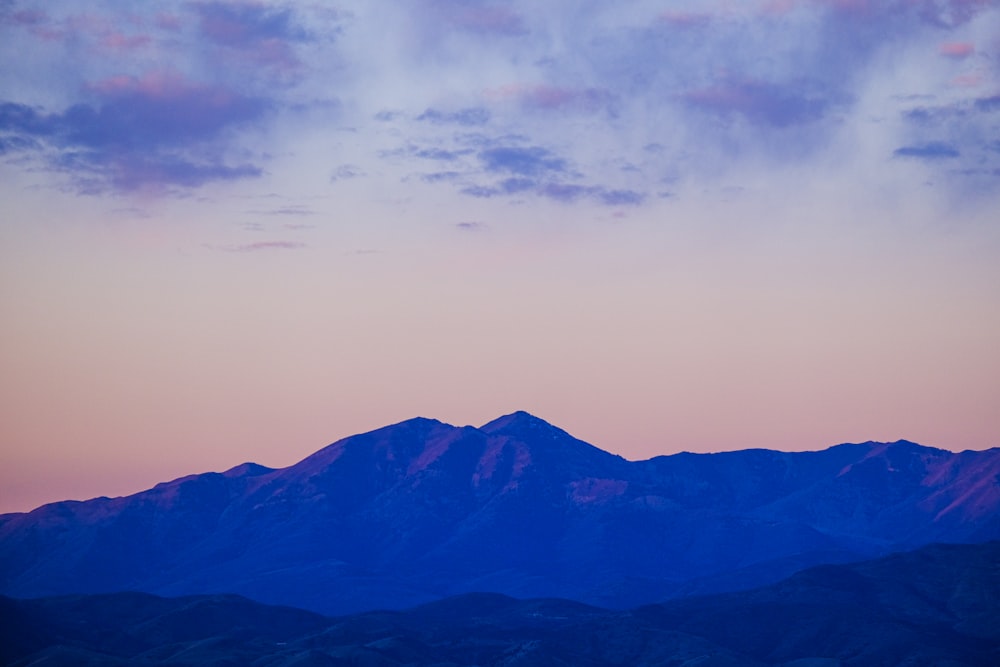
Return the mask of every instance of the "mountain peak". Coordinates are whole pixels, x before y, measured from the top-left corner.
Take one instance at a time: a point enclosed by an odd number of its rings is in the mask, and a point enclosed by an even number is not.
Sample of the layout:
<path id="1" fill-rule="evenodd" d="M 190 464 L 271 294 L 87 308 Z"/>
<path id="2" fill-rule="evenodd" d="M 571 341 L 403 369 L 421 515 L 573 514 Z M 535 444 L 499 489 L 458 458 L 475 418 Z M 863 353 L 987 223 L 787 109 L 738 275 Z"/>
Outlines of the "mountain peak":
<path id="1" fill-rule="evenodd" d="M 537 433 L 543 431 L 553 431 L 561 433 L 565 432 L 542 419 L 522 410 L 502 416 L 487 423 L 479 428 L 480 431 L 491 434 L 502 432 L 516 432 L 520 433 L 533 431 Z"/>
<path id="2" fill-rule="evenodd" d="M 439 420 L 420 416 L 410 418 L 397 423 L 382 427 L 368 432 L 371 433 L 392 429 L 409 428 L 418 428 L 431 427 L 444 424 Z"/>
<path id="3" fill-rule="evenodd" d="M 563 430 L 525 411 L 518 411 L 498 418 L 482 426 L 478 430 L 490 437 L 508 438 L 523 443 L 531 453 L 534 464 L 541 464 L 550 469 L 557 469 L 574 474 L 583 474 L 583 471 L 600 469 L 606 465 L 617 466 L 625 461 L 621 457 L 603 450 L 575 437 Z M 604 470 L 610 474 L 615 474 L 616 467 Z"/>
<path id="4" fill-rule="evenodd" d="M 235 466 L 223 472 L 222 475 L 226 477 L 249 477 L 261 475 L 272 472 L 276 469 L 271 468 L 252 462 L 245 462 L 245 463 Z"/>
<path id="5" fill-rule="evenodd" d="M 920 444 L 909 440 L 903 439 L 891 442 L 880 442 L 870 441 L 864 444 L 871 448 L 866 458 L 892 453 L 896 455 L 913 454 L 945 454 L 949 453 L 945 450 Z"/>

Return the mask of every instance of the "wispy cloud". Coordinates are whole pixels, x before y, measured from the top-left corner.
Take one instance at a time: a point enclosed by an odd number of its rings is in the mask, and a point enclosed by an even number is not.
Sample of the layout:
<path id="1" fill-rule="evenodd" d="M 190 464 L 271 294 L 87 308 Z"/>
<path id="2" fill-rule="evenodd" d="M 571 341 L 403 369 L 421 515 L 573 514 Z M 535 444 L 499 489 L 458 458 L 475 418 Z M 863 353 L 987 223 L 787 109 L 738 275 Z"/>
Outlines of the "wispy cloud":
<path id="1" fill-rule="evenodd" d="M 990 97 L 979 98 L 974 101 L 974 105 L 977 110 L 983 112 L 993 112 L 1000 111 L 1000 95 L 995 95 Z"/>
<path id="2" fill-rule="evenodd" d="M 16 3 L 7 1 L 0 6 L 0 24 L 12 26 L 25 27 L 32 27 L 47 24 L 50 20 L 49 14 L 45 11 L 37 8 L 27 9 L 18 9 Z"/>
<path id="3" fill-rule="evenodd" d="M 815 121 L 823 116 L 831 104 L 829 100 L 817 95 L 810 95 L 795 85 L 780 85 L 763 81 L 747 80 L 732 80 L 718 83 L 708 87 L 690 91 L 683 96 L 688 104 L 695 108 L 722 115 L 737 114 L 756 124 L 784 127 Z"/>
<path id="4" fill-rule="evenodd" d="M 522 16 L 511 7 L 500 4 L 486 4 L 461 2 L 454 0 L 439 1 L 436 4 L 444 22 L 456 28 L 483 35 L 510 36 L 524 35 L 527 31 L 527 27 Z"/>
<path id="5" fill-rule="evenodd" d="M 975 48 L 973 44 L 966 42 L 947 42 L 939 45 L 938 52 L 943 56 L 954 59 L 963 59 L 975 54 Z"/>
<path id="6" fill-rule="evenodd" d="M 292 9 L 285 7 L 276 7 L 263 4 L 243 2 L 196 2 L 193 6 L 198 16 L 201 33 L 210 43 L 233 52 L 236 57 L 248 60 L 256 65 L 288 72 L 296 69 L 302 64 L 295 52 L 294 45 L 309 40 L 309 33 L 296 22 Z"/>
<path id="7" fill-rule="evenodd" d="M 349 164 L 343 164 L 334 169 L 330 177 L 330 182 L 333 183 L 339 181 L 349 180 L 363 176 L 364 172 L 357 165 Z"/>
<path id="8" fill-rule="evenodd" d="M 306 247 L 306 244 L 298 242 L 276 240 L 274 241 L 262 241 L 244 244 L 229 245 L 223 246 L 213 246 L 213 248 L 227 252 L 243 253 L 278 250 L 292 250 Z"/>
<path id="9" fill-rule="evenodd" d="M 533 176 L 551 172 L 557 172 L 561 173 L 567 171 L 567 163 L 565 159 L 553 155 L 549 150 L 542 147 L 500 147 L 487 149 L 480 152 L 478 157 L 487 171 L 496 172 L 507 172 L 523 176 Z"/>
<path id="10" fill-rule="evenodd" d="M 477 126 L 484 125 L 489 122 L 491 114 L 487 109 L 480 107 L 474 107 L 448 112 L 436 109 L 430 108 L 426 110 L 416 118 L 420 121 L 425 121 L 437 124 L 454 124 L 464 126 Z"/>
<path id="11" fill-rule="evenodd" d="M 619 190 L 621 189 L 612 190 L 600 189 L 598 196 L 604 204 L 612 206 L 636 206 L 642 204 L 646 199 L 646 194 L 631 190 Z"/>
<path id="12" fill-rule="evenodd" d="M 953 146 L 942 142 L 932 142 L 927 144 L 900 147 L 893 152 L 894 157 L 915 158 L 933 160 L 953 158 L 958 158 L 961 152 Z"/>
<path id="13" fill-rule="evenodd" d="M 317 212 L 303 205 L 291 205 L 257 212 L 265 215 L 276 216 L 289 216 L 296 217 L 313 216 Z"/>
<path id="14" fill-rule="evenodd" d="M 421 180 L 428 183 L 451 182 L 461 178 L 462 174 L 456 171 L 445 171 L 441 172 L 435 172 L 423 174 L 420 175 Z"/>
<path id="15" fill-rule="evenodd" d="M 447 161 L 452 161 L 457 159 L 472 152 L 471 150 L 448 150 L 437 148 L 418 149 L 414 154 L 417 157 L 425 159 Z"/>
<path id="16" fill-rule="evenodd" d="M 567 204 L 587 200 L 606 206 L 639 206 L 648 199 L 644 193 L 631 190 L 612 189 L 597 185 L 587 185 L 579 183 L 554 181 L 541 181 L 529 178 L 508 178 L 492 185 L 472 185 L 461 189 L 462 194 L 483 199 L 502 197 L 532 195 Z"/>
<path id="17" fill-rule="evenodd" d="M 658 20 L 667 25 L 673 28 L 689 29 L 694 28 L 700 28 L 708 26 L 716 17 L 712 14 L 707 12 L 666 10 L 658 16 Z"/>
<path id="18" fill-rule="evenodd" d="M 38 150 L 42 147 L 39 141 L 30 136 L 16 135 L 0 137 L 0 155 L 9 154 Z M 0 106 L 0 123 L 2 123 L 5 110 L 3 106 Z"/>
<path id="19" fill-rule="evenodd" d="M 485 92 L 486 98 L 502 102 L 512 99 L 525 108 L 546 111 L 567 111 L 572 110 L 593 112 L 598 111 L 610 111 L 615 99 L 609 91 L 596 88 L 580 88 L 551 84 L 508 84 Z"/>

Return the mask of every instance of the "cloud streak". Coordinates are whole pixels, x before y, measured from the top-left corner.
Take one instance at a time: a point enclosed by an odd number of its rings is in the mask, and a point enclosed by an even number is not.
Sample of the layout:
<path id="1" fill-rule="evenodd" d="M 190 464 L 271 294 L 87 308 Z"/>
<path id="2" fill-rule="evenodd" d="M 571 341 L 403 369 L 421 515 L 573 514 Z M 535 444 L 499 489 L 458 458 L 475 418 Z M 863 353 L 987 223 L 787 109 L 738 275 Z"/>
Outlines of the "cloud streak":
<path id="1" fill-rule="evenodd" d="M 304 243 L 288 241 L 275 240 L 273 241 L 263 241 L 243 244 L 220 246 L 217 249 L 228 252 L 239 253 L 249 253 L 265 251 L 282 250 L 294 250 L 306 247 Z"/>
<path id="2" fill-rule="evenodd" d="M 915 158 L 929 160 L 938 160 L 943 159 L 958 158 L 961 154 L 959 150 L 953 146 L 942 142 L 932 142 L 926 144 L 900 147 L 893 152 L 894 157 Z"/>
<path id="3" fill-rule="evenodd" d="M 417 121 L 424 121 L 436 124 L 451 124 L 469 127 L 476 126 L 482 126 L 489 122 L 491 114 L 487 109 L 480 107 L 468 108 L 450 112 L 430 108 L 426 110 L 417 117 Z"/>
<path id="4" fill-rule="evenodd" d="M 496 172 L 505 172 L 525 176 L 534 176 L 553 172 L 562 173 L 567 170 L 567 162 L 563 159 L 552 155 L 550 151 L 543 147 L 500 147 L 483 150 L 477 156 L 487 171 Z"/>

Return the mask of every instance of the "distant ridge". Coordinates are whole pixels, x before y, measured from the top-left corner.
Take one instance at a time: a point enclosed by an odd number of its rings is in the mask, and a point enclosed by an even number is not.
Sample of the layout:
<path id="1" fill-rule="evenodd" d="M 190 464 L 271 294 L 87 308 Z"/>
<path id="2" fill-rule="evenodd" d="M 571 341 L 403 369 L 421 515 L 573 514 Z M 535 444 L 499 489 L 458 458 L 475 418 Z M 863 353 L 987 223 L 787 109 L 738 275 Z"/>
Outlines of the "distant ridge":
<path id="1" fill-rule="evenodd" d="M 818 566 L 761 589 L 722 595 L 690 598 L 618 612 L 560 599 L 517 599 L 494 593 L 468 593 L 398 612 L 378 611 L 332 619 L 292 608 L 267 606 L 229 595 L 163 598 L 137 592 L 25 600 L 0 597 L 0 663 L 13 666 L 50 664 L 153 665 L 250 664 L 283 667 L 372 664 L 387 667 L 439 667 L 443 665 L 575 665 L 586 667 L 617 665 L 726 665 L 730 667 L 792 666 L 945 665 L 952 667 L 976 667 L 1000 664 L 1000 542 L 974 545 L 936 545 L 857 564 Z"/>
<path id="2" fill-rule="evenodd" d="M 475 428 L 420 417 L 337 441 L 287 468 L 273 469 L 247 462 L 223 472 L 186 476 L 127 497 L 50 504 L 28 513 L 0 515 L 0 592 L 17 597 L 136 590 L 165 595 L 228 593 L 330 613 L 406 607 L 466 592 L 495 592 L 517 597 L 561 597 L 601 606 L 624 608 L 690 594 L 734 590 L 768 583 L 815 564 L 847 562 L 935 542 L 982 542 L 1000 538 L 1000 450 L 954 453 L 909 442 L 846 444 L 815 452 L 790 453 L 759 449 L 713 454 L 679 454 L 635 462 L 607 453 L 526 412 L 514 412 Z"/>

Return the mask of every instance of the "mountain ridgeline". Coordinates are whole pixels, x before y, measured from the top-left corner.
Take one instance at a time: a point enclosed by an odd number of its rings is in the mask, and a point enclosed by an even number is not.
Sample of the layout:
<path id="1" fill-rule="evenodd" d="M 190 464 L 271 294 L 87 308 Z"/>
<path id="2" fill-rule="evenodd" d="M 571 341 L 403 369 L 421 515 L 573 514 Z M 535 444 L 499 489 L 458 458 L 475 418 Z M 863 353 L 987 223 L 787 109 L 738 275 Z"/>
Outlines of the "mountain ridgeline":
<path id="1" fill-rule="evenodd" d="M 527 413 L 518 412 L 474 429 L 418 418 L 336 442 L 292 466 L 275 470 L 247 463 L 222 473 L 193 474 L 127 497 L 53 503 L 30 512 L 0 515 L 0 594 L 21 597 L 139 591 L 168 596 L 225 593 L 334 615 L 380 608 L 399 609 L 469 592 L 495 592 L 519 598 L 555 597 L 621 609 L 693 594 L 735 591 L 774 582 L 814 564 L 850 562 L 937 542 L 977 543 L 1000 538 L 1000 450 L 949 452 L 908 442 L 849 444 L 803 453 L 751 450 L 714 454 L 680 454 L 633 462 L 600 450 Z"/>
<path id="2" fill-rule="evenodd" d="M 194 596 L 167 599 L 143 593 L 121 593 L 22 600 L 0 597 L 0 664 L 12 666 L 148 665 L 153 666 L 254 665 L 260 667 L 457 667 L 461 666 L 550 667 L 668 666 L 679 667 L 868 667 L 872 665 L 931 665 L 969 667 L 1000 664 L 1000 542 L 970 545 L 936 545 L 855 564 L 817 566 L 772 585 L 750 591 L 681 599 L 625 611 L 613 611 L 559 599 L 518 600 L 497 594 L 481 593 L 456 596 L 403 611 L 374 611 L 331 619 L 298 609 L 265 605 L 230 595 Z"/>

